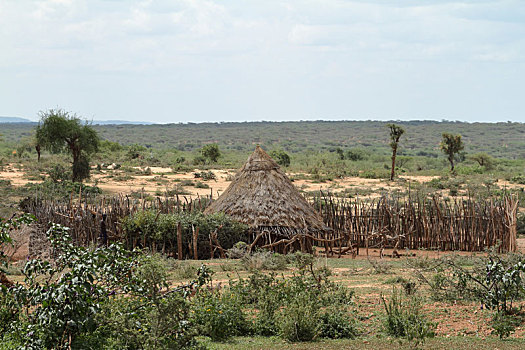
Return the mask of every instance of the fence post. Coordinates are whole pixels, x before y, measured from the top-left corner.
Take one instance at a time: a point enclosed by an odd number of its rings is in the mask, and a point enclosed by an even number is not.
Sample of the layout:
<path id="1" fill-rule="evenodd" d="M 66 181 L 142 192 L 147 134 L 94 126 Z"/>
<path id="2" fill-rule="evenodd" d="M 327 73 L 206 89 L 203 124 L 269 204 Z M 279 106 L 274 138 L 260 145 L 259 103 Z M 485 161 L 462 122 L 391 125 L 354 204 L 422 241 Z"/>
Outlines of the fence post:
<path id="1" fill-rule="evenodd" d="M 197 241 L 199 231 L 199 227 L 195 228 L 196 227 L 192 226 L 193 234 L 193 251 L 194 259 L 197 260 L 198 260 L 198 256 Z"/>
<path id="2" fill-rule="evenodd" d="M 178 254 L 178 259 L 181 260 L 183 259 L 182 239 L 182 231 L 181 222 L 178 222 L 177 229 L 177 236 Z"/>

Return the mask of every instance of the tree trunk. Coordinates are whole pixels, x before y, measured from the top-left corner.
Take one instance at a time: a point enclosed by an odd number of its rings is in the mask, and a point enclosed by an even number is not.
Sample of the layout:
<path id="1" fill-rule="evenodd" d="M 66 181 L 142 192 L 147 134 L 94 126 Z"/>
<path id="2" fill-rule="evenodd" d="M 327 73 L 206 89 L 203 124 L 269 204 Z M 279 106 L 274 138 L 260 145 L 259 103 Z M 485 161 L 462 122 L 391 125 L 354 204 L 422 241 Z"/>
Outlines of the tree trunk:
<path id="1" fill-rule="evenodd" d="M 37 161 L 40 162 L 41 154 L 41 150 L 40 145 L 37 144 L 35 147 L 35 149 L 37 153 Z"/>
<path id="2" fill-rule="evenodd" d="M 72 149 L 73 160 L 72 173 L 72 180 L 73 182 L 77 182 L 78 180 L 78 167 L 76 166 L 78 163 L 80 159 L 80 152 L 75 149 Z"/>
<path id="3" fill-rule="evenodd" d="M 453 172 L 454 170 L 454 164 L 453 155 L 451 158 L 450 155 L 448 159 L 449 161 L 451 166 L 451 170 L 449 171 Z"/>
<path id="4" fill-rule="evenodd" d="M 390 179 L 392 181 L 394 180 L 395 172 L 395 165 L 397 149 L 397 144 L 396 147 L 393 148 L 392 159 L 392 163 Z"/>

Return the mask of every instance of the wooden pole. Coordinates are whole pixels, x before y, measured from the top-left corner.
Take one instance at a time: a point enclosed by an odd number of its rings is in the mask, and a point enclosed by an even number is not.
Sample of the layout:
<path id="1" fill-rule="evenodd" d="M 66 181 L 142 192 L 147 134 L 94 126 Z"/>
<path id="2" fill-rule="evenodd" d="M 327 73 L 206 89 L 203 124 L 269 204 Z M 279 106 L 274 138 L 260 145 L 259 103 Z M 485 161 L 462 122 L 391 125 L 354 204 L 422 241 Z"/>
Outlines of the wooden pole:
<path id="1" fill-rule="evenodd" d="M 178 255 L 178 260 L 183 260 L 183 255 L 182 236 L 182 227 L 181 222 L 178 222 L 177 227 L 177 237 Z"/>
<path id="2" fill-rule="evenodd" d="M 195 260 L 198 260 L 198 251 L 197 242 L 199 230 L 199 227 L 195 228 L 196 227 L 192 226 L 193 234 L 193 255 Z"/>

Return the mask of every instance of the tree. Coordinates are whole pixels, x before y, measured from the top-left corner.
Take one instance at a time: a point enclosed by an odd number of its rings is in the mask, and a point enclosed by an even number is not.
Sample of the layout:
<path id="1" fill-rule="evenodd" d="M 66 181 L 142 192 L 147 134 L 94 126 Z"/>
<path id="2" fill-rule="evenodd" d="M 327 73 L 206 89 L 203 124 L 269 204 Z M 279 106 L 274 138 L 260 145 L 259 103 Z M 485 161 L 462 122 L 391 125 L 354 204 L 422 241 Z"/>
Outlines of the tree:
<path id="1" fill-rule="evenodd" d="M 344 160 L 345 159 L 344 152 L 341 148 L 338 148 L 335 150 L 338 155 L 338 156 L 340 160 Z"/>
<path id="2" fill-rule="evenodd" d="M 364 151 L 360 149 L 350 149 L 346 151 L 345 158 L 349 160 L 354 161 L 364 160 L 366 155 Z"/>
<path id="3" fill-rule="evenodd" d="M 66 152 L 72 156 L 72 180 L 76 182 L 89 177 L 90 168 L 89 165 L 89 156 L 98 151 L 99 141 L 99 137 L 97 133 L 88 122 L 82 122 L 80 118 L 75 115 L 60 109 L 51 109 L 45 112 L 40 112 L 40 122 L 36 129 L 36 143 L 42 148 L 54 153 Z"/>
<path id="4" fill-rule="evenodd" d="M 488 170 L 492 169 L 494 165 L 494 159 L 489 155 L 485 153 L 479 153 L 472 155 L 470 158 L 475 161 L 482 167 L 483 167 Z"/>
<path id="5" fill-rule="evenodd" d="M 442 140 L 440 145 L 441 149 L 447 156 L 449 162 L 451 166 L 451 172 L 455 171 L 454 170 L 454 156 L 464 149 L 464 146 L 460 134 L 454 135 L 447 133 L 442 133 Z"/>
<path id="6" fill-rule="evenodd" d="M 216 163 L 218 159 L 221 155 L 219 148 L 217 144 L 209 144 L 204 146 L 201 150 L 201 152 L 202 156 L 210 162 Z"/>
<path id="7" fill-rule="evenodd" d="M 285 151 L 281 150 L 275 150 L 270 153 L 270 156 L 275 159 L 276 162 L 280 165 L 284 167 L 288 167 L 290 164 L 290 158 L 288 154 Z"/>
<path id="8" fill-rule="evenodd" d="M 391 182 L 394 178 L 395 174 L 395 167 L 397 151 L 400 137 L 405 133 L 405 130 L 401 127 L 394 124 L 388 124 L 387 126 L 389 127 L 390 131 L 390 140 L 391 138 L 390 146 L 392 149 L 392 159 L 391 174 L 390 178 Z"/>

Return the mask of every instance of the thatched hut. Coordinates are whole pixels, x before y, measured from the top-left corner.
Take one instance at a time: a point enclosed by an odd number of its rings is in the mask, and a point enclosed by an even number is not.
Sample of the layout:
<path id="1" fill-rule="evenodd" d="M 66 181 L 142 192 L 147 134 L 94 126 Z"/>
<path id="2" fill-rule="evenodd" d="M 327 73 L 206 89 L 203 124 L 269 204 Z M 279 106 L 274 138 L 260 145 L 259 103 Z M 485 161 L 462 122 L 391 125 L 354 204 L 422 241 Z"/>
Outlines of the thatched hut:
<path id="1" fill-rule="evenodd" d="M 255 150 L 246 163 L 237 174 L 227 189 L 206 209 L 205 213 L 223 212 L 238 221 L 247 224 L 252 230 L 252 249 L 255 245 L 269 248 L 284 253 L 296 250 L 312 252 L 312 241 L 323 238 L 328 229 L 323 223 L 320 215 L 299 192 L 279 166 L 261 147 L 257 146 Z"/>

